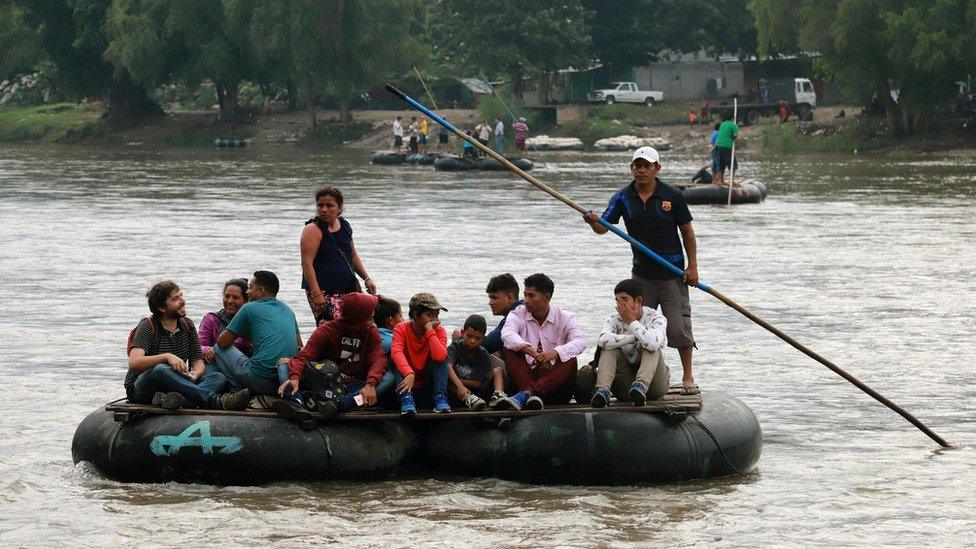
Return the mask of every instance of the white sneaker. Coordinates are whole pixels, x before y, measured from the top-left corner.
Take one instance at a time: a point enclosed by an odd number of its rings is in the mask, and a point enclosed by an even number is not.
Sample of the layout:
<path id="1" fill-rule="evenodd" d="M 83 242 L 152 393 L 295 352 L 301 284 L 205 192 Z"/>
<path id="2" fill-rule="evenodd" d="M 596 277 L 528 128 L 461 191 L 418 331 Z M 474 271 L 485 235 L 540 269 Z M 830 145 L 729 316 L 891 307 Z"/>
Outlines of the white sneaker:
<path id="1" fill-rule="evenodd" d="M 497 408 L 501 404 L 505 402 L 508 396 L 504 391 L 495 391 L 491 396 L 489 406 L 493 409 Z"/>
<path id="2" fill-rule="evenodd" d="M 485 401 L 476 395 L 472 393 L 466 398 L 464 402 L 467 407 L 472 410 L 477 411 L 481 411 L 485 409 L 486 405 Z"/>

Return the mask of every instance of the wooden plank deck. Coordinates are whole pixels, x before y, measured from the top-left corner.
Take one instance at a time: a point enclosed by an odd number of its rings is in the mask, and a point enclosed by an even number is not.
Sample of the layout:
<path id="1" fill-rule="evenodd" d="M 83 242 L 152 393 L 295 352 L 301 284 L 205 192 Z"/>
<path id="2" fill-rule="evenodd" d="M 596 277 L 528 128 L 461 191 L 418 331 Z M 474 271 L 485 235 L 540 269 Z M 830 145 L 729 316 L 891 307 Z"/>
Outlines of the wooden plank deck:
<path id="1" fill-rule="evenodd" d="M 450 413 L 436 413 L 430 410 L 420 410 L 410 420 L 440 420 L 525 417 L 560 413 L 609 412 L 629 412 L 664 413 L 676 409 L 692 412 L 700 411 L 702 407 L 702 395 L 680 395 L 681 385 L 671 386 L 668 393 L 659 400 L 648 401 L 645 406 L 639 407 L 626 403 L 614 402 L 610 407 L 595 409 L 588 405 L 572 404 L 547 406 L 542 410 L 496 410 L 472 411 L 465 408 L 456 408 Z M 188 409 L 168 410 L 148 405 L 126 403 L 123 399 L 109 403 L 105 407 L 106 411 L 129 414 L 144 413 L 163 415 L 226 415 L 276 418 L 278 414 L 268 409 L 252 408 L 240 411 Z M 372 410 L 366 409 L 338 415 L 329 421 L 361 421 L 398 419 L 403 418 L 397 410 Z"/>

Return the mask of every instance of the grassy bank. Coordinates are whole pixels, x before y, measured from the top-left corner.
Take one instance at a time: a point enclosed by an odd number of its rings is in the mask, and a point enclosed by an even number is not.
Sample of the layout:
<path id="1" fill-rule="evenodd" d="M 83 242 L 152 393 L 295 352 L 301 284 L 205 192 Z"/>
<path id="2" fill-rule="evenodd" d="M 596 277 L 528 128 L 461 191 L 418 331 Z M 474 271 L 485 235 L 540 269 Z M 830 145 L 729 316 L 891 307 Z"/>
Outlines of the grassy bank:
<path id="1" fill-rule="evenodd" d="M 976 148 L 976 131 L 961 129 L 961 122 L 954 120 L 943 120 L 927 133 L 908 136 L 896 139 L 887 137 L 883 120 L 876 118 L 850 118 L 826 122 L 808 123 L 791 122 L 786 124 L 763 123 L 761 142 L 764 150 L 779 153 L 826 152 L 860 152 L 877 151 L 895 157 L 921 152 L 930 152 Z"/>
<path id="2" fill-rule="evenodd" d="M 553 129 L 551 135 L 558 136 L 577 137 L 589 145 L 599 139 L 624 135 L 635 135 L 642 136 L 646 134 L 645 127 L 659 125 L 686 124 L 687 113 L 681 106 L 672 104 L 659 104 L 652 107 L 619 103 L 614 105 L 597 107 L 588 116 L 566 122 Z"/>
<path id="3" fill-rule="evenodd" d="M 0 141 L 56 142 L 61 143 L 75 142 L 104 135 L 106 131 L 100 120 L 101 112 L 87 105 L 67 103 L 25 107 L 10 107 L 0 108 Z"/>

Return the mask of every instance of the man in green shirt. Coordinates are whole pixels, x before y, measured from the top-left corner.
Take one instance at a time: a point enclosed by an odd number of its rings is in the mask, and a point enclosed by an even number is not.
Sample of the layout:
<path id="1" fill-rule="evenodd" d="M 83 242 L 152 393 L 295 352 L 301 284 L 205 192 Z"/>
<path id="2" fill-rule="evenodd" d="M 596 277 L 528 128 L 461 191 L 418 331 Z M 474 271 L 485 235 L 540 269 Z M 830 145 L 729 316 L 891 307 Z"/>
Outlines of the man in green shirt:
<path id="1" fill-rule="evenodd" d="M 713 183 L 720 185 L 725 185 L 724 180 L 724 174 L 725 170 L 731 167 L 732 159 L 732 151 L 733 143 L 739 133 L 739 129 L 736 123 L 732 119 L 731 113 L 725 112 L 722 116 L 723 121 L 719 128 L 716 143 L 719 159 L 718 166 Z"/>
<path id="2" fill-rule="evenodd" d="M 256 271 L 249 282 L 247 292 L 248 302 L 238 312 L 228 326 L 218 337 L 215 353 L 215 363 L 220 371 L 227 377 L 231 387 L 236 389 L 247 388 L 251 394 L 275 395 L 280 384 L 278 366 L 281 359 L 293 357 L 303 345 L 299 332 L 296 317 L 291 308 L 276 298 L 279 288 L 278 276 L 268 271 Z M 250 359 L 232 345 L 238 337 L 245 337 L 253 342 L 253 352 Z"/>

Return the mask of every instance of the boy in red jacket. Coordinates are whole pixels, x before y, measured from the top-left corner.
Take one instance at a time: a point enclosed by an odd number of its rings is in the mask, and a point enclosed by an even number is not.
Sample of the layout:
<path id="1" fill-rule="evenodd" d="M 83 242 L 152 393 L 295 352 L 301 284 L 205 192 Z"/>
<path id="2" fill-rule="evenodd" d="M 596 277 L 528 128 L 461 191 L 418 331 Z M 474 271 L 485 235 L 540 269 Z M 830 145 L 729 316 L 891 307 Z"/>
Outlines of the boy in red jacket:
<path id="1" fill-rule="evenodd" d="M 435 412 L 451 412 L 446 394 L 448 381 L 446 333 L 438 318 L 440 310 L 447 311 L 431 293 L 418 293 L 410 299 L 408 313 L 410 320 L 398 324 L 394 329 L 391 356 L 396 368 L 395 376 L 396 388 L 401 400 L 401 415 L 412 415 L 416 413 L 415 397 L 427 403 L 431 400 Z"/>
<path id="2" fill-rule="evenodd" d="M 279 387 L 278 395 L 287 399 L 290 393 L 296 395 L 306 366 L 308 362 L 330 360 L 337 364 L 346 393 L 334 402 L 318 399 L 305 404 L 327 417 L 337 412 L 346 412 L 361 406 L 373 406 L 384 393 L 392 391 L 394 381 L 393 374 L 388 371 L 386 356 L 383 351 L 379 333 L 372 320 L 378 301 L 375 296 L 362 293 L 350 293 L 343 298 L 343 314 L 339 319 L 322 323 L 315 330 L 299 353 L 288 362 L 287 369 L 288 380 Z M 287 401 L 281 401 L 289 404 L 291 419 L 299 419 L 304 410 Z M 283 408 L 284 404 L 275 404 Z"/>

